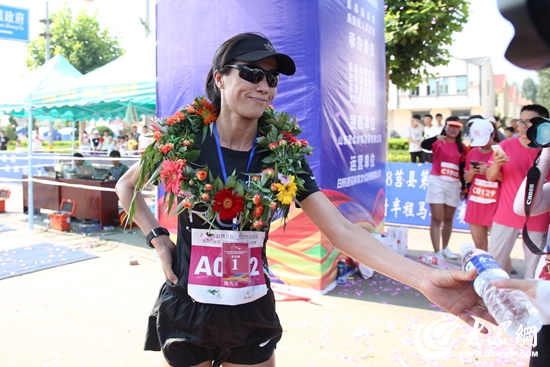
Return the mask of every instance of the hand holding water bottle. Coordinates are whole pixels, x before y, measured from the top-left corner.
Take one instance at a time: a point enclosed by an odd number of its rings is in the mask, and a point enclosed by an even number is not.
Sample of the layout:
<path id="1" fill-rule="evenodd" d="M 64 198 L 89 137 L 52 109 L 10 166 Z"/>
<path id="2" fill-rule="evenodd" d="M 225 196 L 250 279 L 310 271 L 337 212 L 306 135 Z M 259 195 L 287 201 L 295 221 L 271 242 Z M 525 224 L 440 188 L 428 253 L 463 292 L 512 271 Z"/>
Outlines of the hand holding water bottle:
<path id="1" fill-rule="evenodd" d="M 517 332 L 524 328 L 533 327 L 537 333 L 542 326 L 541 318 L 539 313 L 524 293 L 518 290 L 504 289 L 498 289 L 492 283 L 492 281 L 505 279 L 509 279 L 508 274 L 503 270 L 499 266 L 493 258 L 486 252 L 476 248 L 472 243 L 463 243 L 460 249 L 462 256 L 463 269 L 467 271 L 476 268 L 478 272 L 478 276 L 474 280 L 473 285 L 476 292 L 483 300 L 488 310 L 502 329 L 511 336 L 515 337 Z"/>

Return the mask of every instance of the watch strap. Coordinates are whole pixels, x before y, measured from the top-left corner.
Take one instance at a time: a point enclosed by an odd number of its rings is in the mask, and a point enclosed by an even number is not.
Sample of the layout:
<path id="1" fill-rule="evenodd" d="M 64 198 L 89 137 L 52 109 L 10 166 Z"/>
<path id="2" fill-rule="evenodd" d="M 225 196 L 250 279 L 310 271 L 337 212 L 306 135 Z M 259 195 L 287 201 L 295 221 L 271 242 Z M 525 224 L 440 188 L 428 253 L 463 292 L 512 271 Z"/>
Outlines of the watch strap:
<path id="1" fill-rule="evenodd" d="M 153 239 L 161 235 L 165 235 L 169 236 L 171 234 L 170 233 L 166 228 L 162 227 L 157 227 L 159 228 L 154 228 L 146 237 L 146 243 L 149 247 L 154 248 L 154 247 L 151 243 L 152 239 Z"/>

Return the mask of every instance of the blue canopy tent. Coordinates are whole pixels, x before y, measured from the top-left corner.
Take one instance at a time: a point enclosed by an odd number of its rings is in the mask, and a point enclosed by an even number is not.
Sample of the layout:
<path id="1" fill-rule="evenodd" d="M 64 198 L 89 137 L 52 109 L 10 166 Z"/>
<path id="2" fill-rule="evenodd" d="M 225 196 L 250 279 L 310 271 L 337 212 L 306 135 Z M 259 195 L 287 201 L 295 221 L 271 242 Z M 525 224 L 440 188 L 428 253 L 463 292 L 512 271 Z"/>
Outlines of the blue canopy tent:
<path id="1" fill-rule="evenodd" d="M 33 132 L 33 111 L 32 94 L 55 86 L 59 86 L 68 83 L 81 77 L 81 73 L 61 55 L 57 54 L 40 67 L 30 72 L 17 83 L 13 87 L 4 89 L 0 96 L 0 112 L 11 114 L 28 116 L 28 132 Z M 29 213 L 34 213 L 33 182 L 31 178 L 28 183 L 28 209 Z M 33 173 L 33 169 L 32 149 L 29 148 L 28 171 Z M 29 214 L 29 228 L 33 230 L 33 215 Z"/>
<path id="2" fill-rule="evenodd" d="M 34 106 L 39 107 L 38 111 L 48 116 L 66 116 L 70 114 L 76 120 L 96 118 L 124 118 L 129 102 L 133 105 L 138 115 L 146 114 L 151 115 L 156 115 L 156 43 L 153 35 L 144 42 L 143 46 L 138 49 L 131 50 L 115 60 L 83 76 L 83 77 L 61 86 L 53 86 L 33 94 L 31 102 Z"/>

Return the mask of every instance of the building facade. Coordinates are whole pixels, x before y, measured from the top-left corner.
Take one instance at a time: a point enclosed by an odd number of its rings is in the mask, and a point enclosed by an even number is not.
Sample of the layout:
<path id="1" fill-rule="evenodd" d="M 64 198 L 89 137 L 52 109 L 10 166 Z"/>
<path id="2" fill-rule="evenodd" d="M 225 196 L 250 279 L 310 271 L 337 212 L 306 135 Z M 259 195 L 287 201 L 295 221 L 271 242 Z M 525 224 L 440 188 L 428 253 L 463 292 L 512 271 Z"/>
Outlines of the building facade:
<path id="1" fill-rule="evenodd" d="M 494 114 L 496 101 L 495 92 L 495 79 L 489 57 L 484 57 L 469 59 L 461 59 L 452 57 L 448 65 L 435 68 L 429 71 L 437 77 L 425 81 L 413 90 L 404 91 L 398 90 L 396 86 L 390 83 L 388 101 L 388 131 L 396 131 L 399 135 L 404 136 L 413 115 L 418 114 L 422 116 L 429 113 L 434 116 L 440 112 L 444 118 L 454 115 L 466 120 L 471 115 L 478 114 L 486 117 Z"/>

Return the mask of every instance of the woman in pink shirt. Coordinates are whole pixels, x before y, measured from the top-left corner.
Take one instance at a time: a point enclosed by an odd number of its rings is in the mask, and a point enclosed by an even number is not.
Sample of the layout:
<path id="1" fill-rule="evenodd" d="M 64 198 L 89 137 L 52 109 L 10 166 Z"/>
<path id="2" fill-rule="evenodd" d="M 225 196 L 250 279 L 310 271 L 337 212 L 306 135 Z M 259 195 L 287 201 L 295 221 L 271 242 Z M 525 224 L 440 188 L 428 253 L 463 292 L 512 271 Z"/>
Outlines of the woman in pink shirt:
<path id="1" fill-rule="evenodd" d="M 485 251 L 488 251 L 488 234 L 492 224 L 492 219 L 497 207 L 497 202 L 499 195 L 499 181 L 488 181 L 485 174 L 488 166 L 488 162 L 492 155 L 491 145 L 500 142 L 500 136 L 492 123 L 488 120 L 476 118 L 469 121 L 470 126 L 471 148 L 466 158 L 464 178 L 466 182 L 471 183 L 468 196 L 465 216 L 465 220 L 470 226 L 470 230 L 475 246 Z"/>
<path id="2" fill-rule="evenodd" d="M 426 199 L 430 206 L 431 215 L 430 232 L 431 241 L 436 255 L 442 255 L 450 259 L 455 259 L 459 257 L 448 249 L 448 245 L 452 231 L 454 214 L 460 202 L 460 194 L 463 183 L 463 166 L 467 147 L 462 143 L 461 130 L 463 124 L 457 116 L 451 116 L 446 119 L 443 136 L 425 140 L 422 144 L 422 148 L 432 150 L 433 154 L 432 169 L 430 173 Z M 439 250 L 441 241 L 443 249 Z"/>

